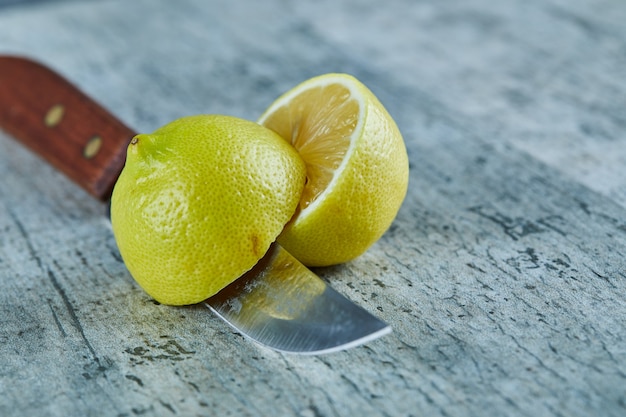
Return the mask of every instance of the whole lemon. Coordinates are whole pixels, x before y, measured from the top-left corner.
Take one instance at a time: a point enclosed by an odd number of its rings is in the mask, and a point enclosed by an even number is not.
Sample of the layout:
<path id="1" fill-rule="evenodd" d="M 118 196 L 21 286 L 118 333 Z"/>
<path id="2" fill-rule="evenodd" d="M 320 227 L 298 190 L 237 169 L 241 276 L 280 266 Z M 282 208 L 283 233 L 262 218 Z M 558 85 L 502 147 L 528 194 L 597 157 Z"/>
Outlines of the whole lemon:
<path id="1" fill-rule="evenodd" d="M 392 223 L 406 195 L 409 177 L 409 166 L 407 153 L 403 138 L 395 122 L 376 96 L 355 77 L 345 74 L 325 74 L 303 82 L 277 99 L 259 119 L 259 123 L 275 131 L 297 149 L 307 166 L 307 181 L 297 213 L 277 241 L 299 261 L 310 266 L 325 266 L 349 261 L 360 255 L 379 239 Z"/>
<path id="2" fill-rule="evenodd" d="M 197 303 L 213 295 L 253 267 L 269 248 L 296 210 L 305 181 L 305 164 L 292 146 L 272 131 L 252 122 L 233 117 L 217 115 L 199 115 L 178 119 L 149 134 L 136 135 L 128 147 L 126 164 L 114 189 L 111 202 L 111 218 L 114 234 L 122 257 L 130 273 L 143 289 L 156 300 L 164 304 L 179 305 Z"/>

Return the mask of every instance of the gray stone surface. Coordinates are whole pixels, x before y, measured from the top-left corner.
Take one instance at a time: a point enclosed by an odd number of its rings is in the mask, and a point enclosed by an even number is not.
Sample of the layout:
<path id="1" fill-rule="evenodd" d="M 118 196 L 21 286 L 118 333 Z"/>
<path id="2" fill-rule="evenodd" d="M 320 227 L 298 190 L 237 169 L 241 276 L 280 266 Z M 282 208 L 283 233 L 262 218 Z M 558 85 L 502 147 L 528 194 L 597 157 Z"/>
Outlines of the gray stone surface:
<path id="1" fill-rule="evenodd" d="M 249 343 L 200 306 L 177 308 L 157 305 L 134 283 L 121 261 L 102 206 L 0 132 L 0 416 L 260 415 L 331 416 L 622 416 L 626 414 L 626 19 L 626 2 L 610 0 L 449 1 L 327 1 L 311 2 L 147 1 L 95 1 L 0 2 L 0 53 L 26 54 L 53 66 L 139 131 L 150 131 L 176 117 L 196 113 L 220 113 L 255 119 L 277 95 L 310 76 L 338 70 L 356 75 L 376 93 L 396 119 L 406 140 L 411 162 L 410 191 L 393 227 L 369 252 L 349 264 L 316 270 L 335 288 L 391 324 L 395 333 L 356 349 L 318 357 L 284 356 Z"/>

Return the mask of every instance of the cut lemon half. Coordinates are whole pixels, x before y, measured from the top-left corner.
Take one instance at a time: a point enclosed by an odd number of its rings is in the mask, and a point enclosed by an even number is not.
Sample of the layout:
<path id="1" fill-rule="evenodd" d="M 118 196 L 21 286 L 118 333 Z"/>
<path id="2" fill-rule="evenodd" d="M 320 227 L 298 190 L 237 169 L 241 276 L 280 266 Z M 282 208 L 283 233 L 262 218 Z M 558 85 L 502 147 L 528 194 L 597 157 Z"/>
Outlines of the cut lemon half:
<path id="1" fill-rule="evenodd" d="M 254 266 L 264 255 L 296 210 L 305 180 L 305 165 L 294 149 L 275 133 L 253 122 L 223 115 L 197 115 L 177 119 L 149 134 L 138 134 L 129 144 L 125 166 L 114 188 L 111 203 L 111 220 L 118 248 L 129 271 L 142 288 L 156 300 L 165 304 L 180 305 L 197 303 L 215 294 Z"/>
<path id="2" fill-rule="evenodd" d="M 325 74 L 304 82 L 277 99 L 259 119 L 259 123 L 274 131 L 294 146 L 306 164 L 307 181 L 296 213 L 278 238 L 278 242 L 301 262 L 309 266 L 326 266 L 350 261 L 364 252 L 383 235 L 393 221 L 405 197 L 408 185 L 408 159 L 405 144 L 396 124 L 385 108 L 370 90 L 353 76 L 342 74 Z"/>

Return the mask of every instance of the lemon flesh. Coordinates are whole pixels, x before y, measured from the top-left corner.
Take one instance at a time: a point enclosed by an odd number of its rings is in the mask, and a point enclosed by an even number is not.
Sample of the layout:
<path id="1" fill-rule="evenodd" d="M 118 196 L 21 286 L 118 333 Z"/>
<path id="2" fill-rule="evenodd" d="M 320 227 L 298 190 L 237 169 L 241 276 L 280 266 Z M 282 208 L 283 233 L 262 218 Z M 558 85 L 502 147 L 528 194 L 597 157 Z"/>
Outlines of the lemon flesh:
<path id="1" fill-rule="evenodd" d="M 228 116 L 201 115 L 178 119 L 152 133 L 135 136 L 128 148 L 126 164 L 114 189 L 111 204 L 111 219 L 116 240 L 123 259 L 132 276 L 146 292 L 159 302 L 172 305 L 195 304 L 213 295 L 253 267 L 269 248 L 296 210 L 305 181 L 305 164 L 294 148 L 273 132 L 255 123 Z"/>
<path id="2" fill-rule="evenodd" d="M 278 238 L 279 243 L 298 260 L 309 266 L 326 266 L 350 261 L 363 253 L 384 234 L 393 221 L 406 195 L 409 174 L 408 159 L 405 144 L 396 124 L 385 108 L 370 90 L 354 77 L 344 74 L 326 74 L 306 81 L 277 99 L 259 119 L 259 123 L 276 132 L 297 149 L 307 166 L 307 181 L 295 216 Z"/>

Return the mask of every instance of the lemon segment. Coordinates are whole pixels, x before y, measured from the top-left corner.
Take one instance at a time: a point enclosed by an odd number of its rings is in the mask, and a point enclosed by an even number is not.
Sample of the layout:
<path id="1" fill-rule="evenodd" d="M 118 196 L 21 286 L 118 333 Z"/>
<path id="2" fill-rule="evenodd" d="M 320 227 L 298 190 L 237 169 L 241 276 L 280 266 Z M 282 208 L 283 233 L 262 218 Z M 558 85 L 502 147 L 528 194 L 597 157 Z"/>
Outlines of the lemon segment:
<path id="1" fill-rule="evenodd" d="M 354 77 L 344 74 L 326 74 L 306 81 L 277 99 L 259 119 L 259 123 L 276 132 L 295 147 L 306 164 L 307 180 L 296 214 L 278 238 L 279 243 L 298 260 L 309 266 L 325 266 L 350 261 L 363 253 L 384 234 L 393 221 L 405 197 L 408 185 L 408 158 L 404 142 L 395 122 L 381 103 L 369 89 Z"/>
<path id="2" fill-rule="evenodd" d="M 135 136 L 128 148 L 126 164 L 114 189 L 111 204 L 111 219 L 118 248 L 131 275 L 148 294 L 161 303 L 173 305 L 193 304 L 210 297 L 252 268 L 264 255 L 296 210 L 305 181 L 305 164 L 294 148 L 273 132 L 255 123 L 228 116 L 202 115 L 181 118 L 149 134 Z"/>

